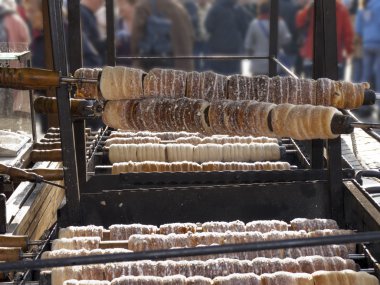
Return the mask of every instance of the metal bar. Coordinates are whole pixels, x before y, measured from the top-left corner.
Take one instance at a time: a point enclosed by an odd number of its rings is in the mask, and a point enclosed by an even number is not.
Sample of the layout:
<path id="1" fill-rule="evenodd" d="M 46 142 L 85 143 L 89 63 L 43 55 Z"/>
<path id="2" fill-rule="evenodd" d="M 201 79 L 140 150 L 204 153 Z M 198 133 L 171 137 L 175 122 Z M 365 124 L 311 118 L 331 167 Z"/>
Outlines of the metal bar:
<path id="1" fill-rule="evenodd" d="M 269 50 L 270 60 L 268 61 L 269 75 L 269 76 L 273 77 L 273 76 L 277 75 L 277 64 L 273 59 L 273 58 L 277 58 L 278 48 L 278 25 L 279 11 L 278 13 L 279 7 L 279 0 L 271 0 L 270 5 L 270 27 L 269 46 Z"/>
<path id="2" fill-rule="evenodd" d="M 370 242 L 380 242 L 380 232 L 366 232 L 352 235 L 329 236 L 314 238 L 299 239 L 279 240 L 241 244 L 232 244 L 217 246 L 209 246 L 194 248 L 187 248 L 164 250 L 148 251 L 129 253 L 101 255 L 84 256 L 76 257 L 48 259 L 41 260 L 10 262 L 0 264 L 0 271 L 4 272 L 34 269 L 48 268 L 92 264 L 100 264 L 112 262 L 134 261 L 143 260 L 160 260 L 168 258 L 172 258 L 194 256 L 241 252 L 293 248 L 337 244 L 357 243 Z"/>
<path id="3" fill-rule="evenodd" d="M 354 122 L 350 124 L 355 128 L 368 129 L 374 128 L 377 129 L 380 129 L 380 124 L 378 123 L 366 123 L 358 122 Z"/>
<path id="4" fill-rule="evenodd" d="M 108 65 L 113 66 L 115 66 L 116 60 L 115 36 L 115 28 L 114 9 L 114 5 L 113 0 L 106 0 L 106 18 L 107 40 L 107 58 L 106 60 Z"/>
<path id="5" fill-rule="evenodd" d="M 192 59 L 197 60 L 233 60 L 254 59 L 265 59 L 269 60 L 272 58 L 269 56 L 260 56 L 238 55 L 209 55 L 207 56 L 162 56 L 164 57 L 158 56 L 138 56 L 120 57 L 116 57 L 116 61 L 119 60 L 150 60 L 165 59 L 184 60 L 188 60 Z"/>
<path id="6" fill-rule="evenodd" d="M 34 91 L 33 90 L 29 90 L 29 94 L 30 108 L 32 123 L 32 131 L 33 141 L 34 143 L 37 142 L 38 138 L 37 139 L 36 124 L 37 126 L 35 115 L 35 111 L 33 105 L 33 95 Z M 32 59 L 28 58 L 27 63 L 27 67 L 31 67 L 31 60 Z M 29 56 L 30 58 L 30 53 Z"/>
<path id="7" fill-rule="evenodd" d="M 77 39 L 82 39 L 81 26 L 80 0 L 68 0 L 68 42 L 72 43 L 68 47 L 68 59 L 70 71 L 73 75 L 75 71 L 83 66 L 83 58 L 82 41 Z M 86 154 L 85 147 L 86 149 L 85 128 L 85 120 L 75 120 L 73 123 L 75 141 L 76 145 L 77 169 L 78 173 L 79 189 L 82 189 L 86 181 Z"/>
<path id="8" fill-rule="evenodd" d="M 5 194 L 4 193 L 0 193 L 0 234 L 5 234 L 6 232 L 7 227 L 6 210 L 6 201 L 7 199 Z"/>
<path id="9" fill-rule="evenodd" d="M 272 57 L 272 60 L 276 63 L 287 73 L 291 76 L 296 79 L 299 79 L 299 77 L 288 68 L 275 57 Z"/>
<path id="10" fill-rule="evenodd" d="M 64 171 L 64 178 L 66 189 L 66 196 L 67 202 L 65 208 L 66 210 L 65 215 L 69 224 L 78 224 L 80 217 L 80 209 L 79 204 L 80 196 L 78 182 L 78 178 L 73 130 L 70 107 L 70 99 L 67 87 L 62 86 L 57 89 L 57 95 L 58 115 L 59 119 L 62 148 L 62 152 Z M 62 15 L 62 1 L 58 0 L 45 2 L 48 4 L 50 25 L 49 30 L 51 34 L 51 38 L 53 50 L 54 69 L 60 72 L 64 77 L 68 75 L 66 52 L 66 48 L 64 36 L 64 31 Z"/>
<path id="11" fill-rule="evenodd" d="M 314 47 L 313 70 L 313 78 L 317 79 L 325 76 L 325 67 L 324 63 L 326 50 L 323 44 L 325 40 L 324 12 L 323 8 L 325 1 L 321 0 L 322 1 L 314 1 Z M 324 167 L 324 161 L 323 154 L 324 144 L 322 140 L 313 140 L 311 143 L 312 147 L 311 152 L 311 164 L 313 169 L 320 169 Z"/>
<path id="12" fill-rule="evenodd" d="M 329 0 L 314 1 L 319 2 L 322 7 L 320 7 L 316 10 L 316 19 L 322 18 L 316 24 L 316 32 L 321 28 L 321 32 L 316 34 L 315 43 L 316 56 L 314 64 L 314 77 L 326 77 L 334 80 L 338 80 L 338 67 L 337 44 L 336 19 L 336 2 Z M 342 170 L 341 141 L 340 137 L 327 141 L 327 152 L 329 179 L 329 184 L 330 190 L 332 215 L 339 223 L 343 222 L 343 202 L 342 179 L 343 179 Z M 319 52 L 323 54 L 323 58 L 319 56 Z"/>
<path id="13" fill-rule="evenodd" d="M 366 128 L 362 130 L 364 131 L 373 138 L 379 142 L 380 142 L 380 135 L 373 130 L 371 129 L 366 129 Z M 347 110 L 342 110 L 343 113 L 350 116 L 358 123 L 362 123 L 351 111 Z"/>

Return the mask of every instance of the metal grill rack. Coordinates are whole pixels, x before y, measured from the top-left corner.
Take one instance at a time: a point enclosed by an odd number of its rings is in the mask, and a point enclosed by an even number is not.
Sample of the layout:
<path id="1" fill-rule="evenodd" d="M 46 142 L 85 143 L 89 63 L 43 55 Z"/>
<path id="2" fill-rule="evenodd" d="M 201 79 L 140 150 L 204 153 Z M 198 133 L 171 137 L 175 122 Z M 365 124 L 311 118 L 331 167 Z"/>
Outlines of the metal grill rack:
<path id="1" fill-rule="evenodd" d="M 240 219 L 245 222 L 260 219 L 282 219 L 288 221 L 296 217 L 317 218 L 334 218 L 342 228 L 351 228 L 362 232 L 380 230 L 380 208 L 353 178 L 354 170 L 342 168 L 341 145 L 340 138 L 326 141 L 311 141 L 310 164 L 305 160 L 302 152 L 297 148 L 298 161 L 302 164 L 304 169 L 284 171 L 227 172 L 217 173 L 132 173 L 115 176 L 107 175 L 88 175 L 88 169 L 95 170 L 95 150 L 87 165 L 86 158 L 85 124 L 83 120 L 72 120 L 70 113 L 70 93 L 67 86 L 61 86 L 56 91 L 58 106 L 67 203 L 60 212 L 59 226 L 95 224 L 106 226 L 117 223 L 131 223 L 135 222 L 159 225 L 170 222 L 179 222 Z M 45 32 L 50 40 L 54 69 L 65 76 L 81 67 L 80 30 L 78 26 L 80 22 L 79 0 L 68 0 L 68 41 L 70 45 L 67 53 L 63 38 L 63 29 L 60 0 L 49 1 L 44 0 Z M 314 78 L 327 77 L 337 80 L 336 30 L 330 28 L 335 26 L 335 2 L 330 0 L 317 0 L 315 4 L 315 51 Z M 276 75 L 278 65 L 290 73 L 277 58 L 277 38 L 278 0 L 271 0 L 270 31 L 270 43 L 268 60 L 270 77 Z M 107 61 L 109 65 L 114 65 L 119 60 L 115 57 L 113 0 L 106 0 L 108 45 Z M 378 274 L 377 261 L 380 257 L 380 249 L 375 242 L 365 246 L 361 245 L 357 250 L 366 265 L 374 268 Z M 25 263 L 16 268 L 33 268 L 32 264 Z M 203 59 L 222 60 L 217 57 L 203 57 Z M 80 263 L 85 263 L 85 258 L 71 261 Z M 165 251 L 161 258 L 170 255 L 169 251 Z M 48 265 L 42 262 L 35 269 Z M 232 246 L 230 250 L 238 250 L 238 246 Z M 244 57 L 230 57 L 225 59 L 235 59 Z M 102 136 L 106 135 L 108 130 L 104 130 Z M 298 147 L 295 141 L 290 142 Z"/>

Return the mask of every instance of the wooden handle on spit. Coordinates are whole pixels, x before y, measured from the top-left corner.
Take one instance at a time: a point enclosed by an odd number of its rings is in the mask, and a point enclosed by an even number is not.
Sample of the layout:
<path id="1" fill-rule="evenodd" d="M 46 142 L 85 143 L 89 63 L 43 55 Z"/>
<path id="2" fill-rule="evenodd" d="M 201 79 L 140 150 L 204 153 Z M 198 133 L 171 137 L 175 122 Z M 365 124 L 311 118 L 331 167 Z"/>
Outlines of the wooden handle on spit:
<path id="1" fill-rule="evenodd" d="M 37 97 L 34 102 L 34 106 L 35 112 L 39 113 L 50 114 L 57 114 L 58 112 L 58 107 L 56 98 L 44 97 Z M 89 101 L 82 99 L 70 99 L 70 103 L 71 113 L 73 115 L 82 116 L 84 108 L 90 104 Z"/>
<path id="2" fill-rule="evenodd" d="M 29 181 L 34 182 L 39 181 L 43 178 L 34 173 L 27 172 L 21 169 L 17 168 L 10 167 L 3 164 L 0 164 L 0 173 L 8 175 L 13 179 L 16 179 L 24 181 Z"/>
<path id="3" fill-rule="evenodd" d="M 62 161 L 62 153 L 60 149 L 56 149 L 52 150 L 33 150 L 30 155 L 30 160 L 31 158 L 32 162 L 46 161 L 51 161 L 58 162 Z"/>
<path id="4" fill-rule="evenodd" d="M 38 150 L 45 150 L 60 149 L 61 147 L 61 142 L 57 141 L 59 142 L 52 142 L 40 143 L 36 143 L 33 145 L 33 149 Z"/>
<path id="5" fill-rule="evenodd" d="M 51 181 L 59 181 L 64 179 L 64 174 L 63 169 L 60 168 L 56 169 L 40 168 L 37 168 L 33 169 L 28 169 L 25 171 L 32 173 L 34 173 L 42 177 L 43 177 L 44 180 Z"/>
<path id="6" fill-rule="evenodd" d="M 60 133 L 60 128 L 59 128 L 52 127 L 48 129 L 47 133 Z M 91 128 L 85 128 L 86 135 L 87 134 L 89 134 L 90 136 L 91 132 Z"/>
<path id="7" fill-rule="evenodd" d="M 60 133 L 49 133 L 49 132 L 45 134 L 44 138 L 50 139 L 59 138 L 60 138 Z"/>
<path id="8" fill-rule="evenodd" d="M 25 89 L 47 89 L 53 87 L 58 87 L 60 84 L 60 77 L 58 72 L 43 69 L 29 68 L 0 68 L 0 87 L 4 88 Z"/>
<path id="9" fill-rule="evenodd" d="M 99 248 L 102 249 L 117 248 L 121 248 L 128 249 L 128 241 L 122 241 L 117 240 L 113 241 L 101 241 L 99 245 Z"/>
<path id="10" fill-rule="evenodd" d="M 22 248 L 22 250 L 26 251 L 28 247 L 29 240 L 28 236 L 24 235 L 0 235 L 0 247 L 13 247 Z"/>
<path id="11" fill-rule="evenodd" d="M 19 247 L 0 247 L 0 261 L 11 262 L 20 260 L 22 256 L 22 249 Z"/>

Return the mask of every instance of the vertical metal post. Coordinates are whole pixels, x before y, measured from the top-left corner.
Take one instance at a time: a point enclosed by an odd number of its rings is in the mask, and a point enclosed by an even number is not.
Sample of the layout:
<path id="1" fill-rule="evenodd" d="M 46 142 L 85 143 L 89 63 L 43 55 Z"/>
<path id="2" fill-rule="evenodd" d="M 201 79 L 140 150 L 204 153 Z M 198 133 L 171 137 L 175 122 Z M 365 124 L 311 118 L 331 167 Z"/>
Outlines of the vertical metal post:
<path id="1" fill-rule="evenodd" d="M 0 234 L 5 234 L 6 232 L 7 227 L 6 210 L 6 196 L 4 193 L 0 193 Z"/>
<path id="2" fill-rule="evenodd" d="M 38 138 L 37 139 L 36 126 L 36 121 L 34 108 L 33 101 L 33 97 L 34 91 L 30 89 L 29 94 L 30 108 L 32 124 L 32 132 L 33 142 L 37 142 Z M 28 58 L 26 67 L 31 67 L 31 60 L 29 59 Z"/>
<path id="3" fill-rule="evenodd" d="M 115 30 L 114 9 L 114 5 L 113 0 L 106 0 L 106 18 L 107 40 L 107 64 L 111 66 L 115 66 L 116 58 L 115 37 Z"/>
<path id="4" fill-rule="evenodd" d="M 277 58 L 278 50 L 278 30 L 279 8 L 279 0 L 271 0 L 270 11 L 270 31 L 269 52 L 269 76 L 272 77 L 277 75 L 277 64 L 273 59 L 273 58 Z"/>
<path id="5" fill-rule="evenodd" d="M 323 77 L 326 77 L 325 58 L 326 53 L 324 41 L 326 40 L 325 37 L 324 13 L 323 6 L 324 1 L 314 1 L 314 46 L 313 73 L 313 78 L 316 79 Z M 321 140 L 313 140 L 311 143 L 311 165 L 313 169 L 322 169 L 324 166 L 324 158 L 323 154 L 324 146 L 324 142 Z"/>
<path id="6" fill-rule="evenodd" d="M 68 10 L 68 42 L 72 43 L 68 47 L 68 58 L 70 73 L 73 75 L 75 71 L 83 66 L 83 61 L 81 25 L 80 0 L 68 0 L 67 6 Z M 77 165 L 78 173 L 79 189 L 82 190 L 86 182 L 86 174 L 87 170 L 86 165 L 86 149 L 85 126 L 85 120 L 77 120 L 73 122 L 76 149 Z"/>
<path id="7" fill-rule="evenodd" d="M 66 192 L 66 202 L 64 219 L 66 219 L 65 223 L 76 224 L 80 224 L 80 209 L 79 204 L 80 200 L 77 169 L 76 156 L 70 106 L 70 97 L 66 86 L 57 87 L 56 93 L 62 148 L 62 153 L 64 172 L 64 177 Z M 68 74 L 65 39 L 64 34 L 64 29 L 62 15 L 62 1 L 58 0 L 44 0 L 44 9 L 47 14 L 44 30 L 45 35 L 48 33 L 47 39 L 51 41 L 51 46 L 53 54 L 54 69 L 58 71 L 64 76 Z"/>
<path id="8" fill-rule="evenodd" d="M 314 78 L 325 77 L 335 80 L 338 80 L 338 67 L 337 44 L 337 38 L 336 23 L 336 1 L 326 0 L 315 1 L 315 18 L 316 22 L 314 40 Z M 340 136 L 339 138 L 327 141 L 328 168 L 329 176 L 329 183 L 331 199 L 332 216 L 339 221 L 343 221 L 343 216 L 342 205 L 343 201 L 342 180 L 343 176 L 342 171 L 341 141 Z"/>

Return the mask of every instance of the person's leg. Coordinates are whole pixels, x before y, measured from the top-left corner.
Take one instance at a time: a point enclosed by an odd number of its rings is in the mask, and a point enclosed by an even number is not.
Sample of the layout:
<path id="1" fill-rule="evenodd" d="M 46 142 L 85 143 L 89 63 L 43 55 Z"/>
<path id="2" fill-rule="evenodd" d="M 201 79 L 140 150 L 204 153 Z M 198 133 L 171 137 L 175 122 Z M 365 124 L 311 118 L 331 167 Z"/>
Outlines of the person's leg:
<path id="1" fill-rule="evenodd" d="M 376 51 L 376 53 L 374 65 L 374 70 L 373 70 L 375 78 L 375 85 L 376 83 L 375 90 L 379 92 L 380 92 L 380 49 L 379 47 Z"/>
<path id="2" fill-rule="evenodd" d="M 362 63 L 363 59 L 361 58 L 353 58 L 352 63 L 352 70 L 351 81 L 357 83 L 361 81 L 362 77 Z"/>
<path id="3" fill-rule="evenodd" d="M 373 66 L 375 58 L 372 49 L 365 48 L 363 51 L 363 76 L 361 80 L 361 81 L 365 81 L 370 82 L 373 74 L 374 64 Z"/>

